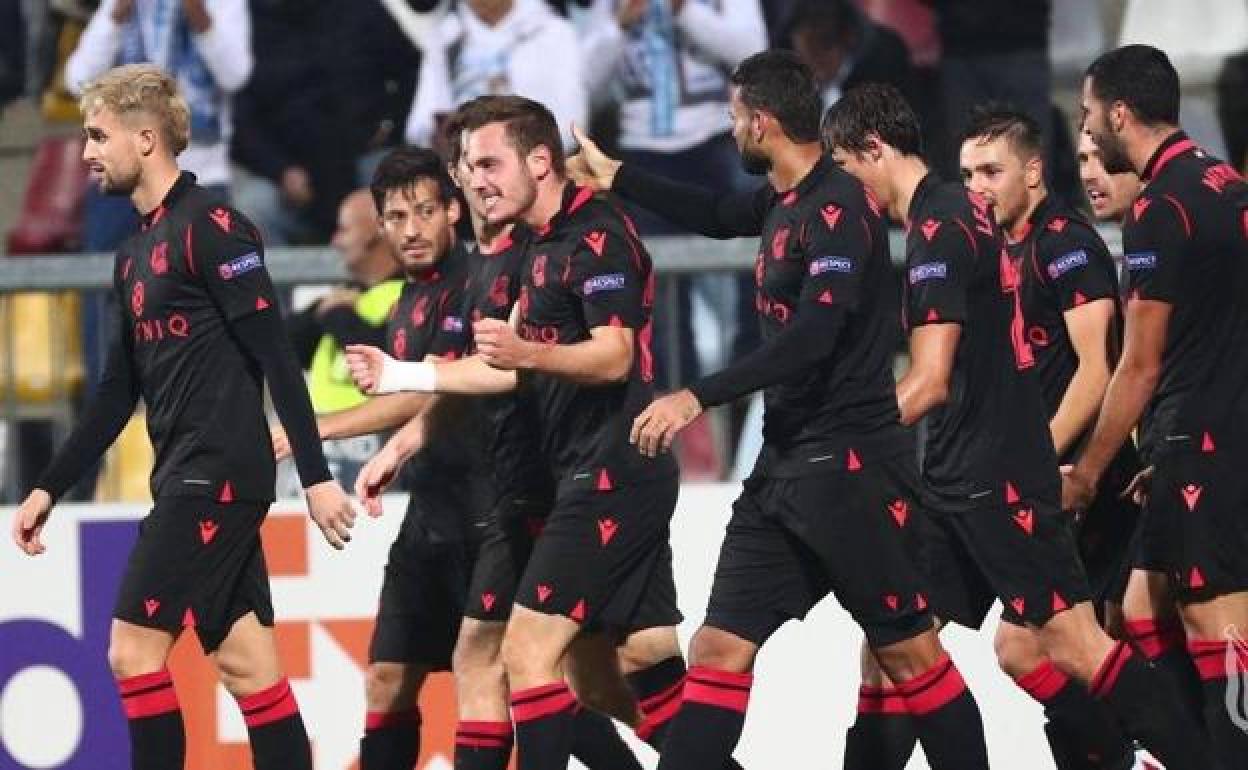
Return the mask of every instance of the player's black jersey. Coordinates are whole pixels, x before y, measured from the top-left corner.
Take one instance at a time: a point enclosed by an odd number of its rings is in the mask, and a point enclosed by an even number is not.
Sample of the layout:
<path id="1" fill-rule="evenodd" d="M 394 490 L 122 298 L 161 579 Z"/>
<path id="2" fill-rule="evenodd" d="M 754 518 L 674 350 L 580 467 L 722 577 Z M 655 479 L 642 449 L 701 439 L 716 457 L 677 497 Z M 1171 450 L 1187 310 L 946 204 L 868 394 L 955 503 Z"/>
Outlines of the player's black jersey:
<path id="1" fill-rule="evenodd" d="M 1108 348 L 1112 359 L 1108 363 L 1112 370 L 1120 349 L 1122 327 L 1119 284 L 1113 259 L 1095 228 L 1073 207 L 1050 195 L 1038 205 L 1028 221 L 1025 234 L 1017 242 L 1007 243 L 1007 249 L 1021 278 L 1022 313 L 1026 321 L 1026 335 L 1035 359 L 1035 366 L 1048 418 L 1055 415 L 1078 365 L 1078 360 L 1066 327 L 1064 313 L 1089 302 L 1108 298 L 1116 305 Z"/>
<path id="2" fill-rule="evenodd" d="M 1060 489 L 1057 465 L 1043 401 L 1035 374 L 1036 358 L 1022 311 L 1021 278 L 1004 248 L 1003 239 L 986 202 L 956 184 L 942 183 L 930 174 L 921 181 L 911 201 L 907 226 L 904 319 L 908 329 L 928 323 L 959 323 L 961 331 L 946 403 L 926 415 L 920 427 L 923 474 L 931 490 L 945 506 L 973 506 L 1017 501 L 1020 495 L 1033 498 L 1056 497 Z"/>
<path id="3" fill-rule="evenodd" d="M 607 326 L 623 326 L 634 331 L 633 363 L 625 381 L 592 387 L 538 373 L 522 378 L 522 387 L 532 387 L 540 417 L 543 454 L 549 458 L 559 483 L 592 484 L 603 490 L 622 483 L 673 475 L 678 471 L 670 454 L 646 459 L 628 440 L 633 420 L 653 400 L 653 357 L 651 346 L 654 275 L 650 258 L 631 224 L 605 199 L 595 198 L 590 190 L 567 184 L 560 210 L 546 226 L 534 233 L 520 299 L 520 332 L 526 339 L 544 344 L 576 344 L 591 339 L 591 329 Z"/>
<path id="4" fill-rule="evenodd" d="M 1168 441 L 1199 440 L 1207 452 L 1248 442 L 1248 251 L 1248 186 L 1231 166 L 1204 153 L 1181 132 L 1176 132 L 1160 146 L 1144 170 L 1145 188 L 1126 217 L 1123 232 L 1129 302 L 1137 299 L 1164 302 L 1172 306 L 1163 358 L 1163 368 L 1144 429 L 1143 446 L 1160 452 Z"/>
<path id="5" fill-rule="evenodd" d="M 535 402 L 523 388 L 515 392 L 480 399 L 486 427 L 485 458 L 492 471 L 497 495 L 513 499 L 542 499 L 551 495 L 554 487 L 549 465 L 542 456 L 540 441 L 540 425 Z M 479 251 L 476 272 L 469 278 L 465 316 L 473 322 L 486 318 L 508 321 L 524 279 L 531 233 L 527 228 L 517 224 L 505 239 L 496 245 L 492 252 Z"/>
<path id="6" fill-rule="evenodd" d="M 275 468 L 268 425 L 263 412 L 263 375 L 258 365 L 246 355 L 232 335 L 229 324 L 257 312 L 280 312 L 264 261 L 263 245 L 255 228 L 244 216 L 195 183 L 193 176 L 183 172 L 159 206 L 144 218 L 142 229 L 120 245 L 114 268 L 114 285 L 123 308 L 123 334 L 129 335 L 132 364 L 146 405 L 147 428 L 156 455 L 151 484 L 152 496 L 209 496 L 224 502 L 273 500 Z"/>
<path id="7" fill-rule="evenodd" d="M 472 257 L 457 243 L 436 266 L 420 276 L 409 276 L 392 311 L 387 327 L 388 350 L 397 360 L 420 361 L 430 355 L 451 361 L 464 355 L 471 338 L 471 324 L 463 315 L 466 280 L 472 269 Z M 474 477 L 479 454 L 480 426 L 475 405 L 464 399 L 450 397 L 441 414 L 453 418 L 441 420 L 427 429 L 428 437 L 424 447 L 403 468 L 404 479 L 414 494 L 426 494 L 448 483 L 463 484 Z M 423 521 L 424 528 L 448 539 L 465 532 L 465 521 L 449 519 L 445 521 Z M 469 511 L 474 516 L 485 512 Z"/>
<path id="8" fill-rule="evenodd" d="M 843 309 L 845 318 L 837 333 L 835 353 L 788 382 L 765 388 L 764 447 L 758 470 L 783 475 L 827 451 L 861 446 L 865 439 L 883 453 L 913 449 L 912 435 L 899 424 L 892 359 L 901 341 L 896 287 L 893 281 L 886 226 L 874 201 L 869 200 L 863 185 L 824 156 L 795 188 L 783 194 L 772 193 L 755 264 L 756 305 L 763 341 L 771 340 L 810 308 L 820 305 Z"/>

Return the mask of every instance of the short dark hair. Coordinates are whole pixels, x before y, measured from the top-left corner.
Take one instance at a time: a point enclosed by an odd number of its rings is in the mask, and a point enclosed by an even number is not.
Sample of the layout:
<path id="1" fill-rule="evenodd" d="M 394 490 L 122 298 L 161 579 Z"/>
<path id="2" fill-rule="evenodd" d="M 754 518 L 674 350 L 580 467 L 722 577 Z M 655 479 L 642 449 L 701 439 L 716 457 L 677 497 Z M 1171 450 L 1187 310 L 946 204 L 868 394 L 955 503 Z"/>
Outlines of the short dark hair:
<path id="1" fill-rule="evenodd" d="M 526 156 L 538 146 L 545 146 L 551 154 L 552 164 L 556 172 L 562 175 L 565 170 L 565 158 L 563 145 L 556 119 L 547 107 L 537 101 L 516 95 L 489 95 L 476 98 L 462 105 L 457 112 L 460 132 L 473 131 L 494 123 L 504 123 L 505 135 L 521 157 Z"/>
<path id="2" fill-rule="evenodd" d="M 739 99 L 747 107 L 768 112 L 776 118 L 787 137 L 796 142 L 818 142 L 821 99 L 812 71 L 793 52 L 779 50 L 769 50 L 754 54 L 741 62 L 732 73 L 730 82 L 739 88 Z"/>
<path id="3" fill-rule="evenodd" d="M 436 184 L 438 199 L 445 204 L 456 198 L 456 191 L 442 159 L 430 149 L 419 147 L 402 147 L 392 151 L 383 158 L 374 173 L 370 183 L 370 191 L 379 214 L 383 212 L 386 194 L 390 192 L 409 189 L 425 178 Z"/>
<path id="4" fill-rule="evenodd" d="M 439 127 L 439 139 L 433 145 L 441 150 L 444 162 L 450 167 L 457 166 L 462 156 L 462 135 L 464 128 L 463 108 L 461 107 L 448 114 Z"/>
<path id="5" fill-rule="evenodd" d="M 968 122 L 960 138 L 960 144 L 973 138 L 988 143 L 1004 137 L 1016 152 L 1023 157 L 1034 157 L 1042 154 L 1044 142 L 1039 123 L 1029 115 L 1007 104 L 992 102 L 976 106 L 972 111 Z"/>
<path id="6" fill-rule="evenodd" d="M 838 147 L 860 154 L 868 149 L 868 135 L 875 134 L 881 142 L 892 147 L 904 155 L 921 155 L 923 150 L 920 126 L 915 112 L 900 91 L 892 85 L 877 83 L 868 83 L 849 89 L 825 114 L 822 127 L 822 137 L 826 150 Z"/>
<path id="7" fill-rule="evenodd" d="M 1091 80 L 1091 91 L 1099 99 L 1110 104 L 1121 100 L 1145 125 L 1174 124 L 1179 123 L 1180 103 L 1180 83 L 1178 74 L 1166 54 L 1161 50 L 1149 45 L 1135 44 L 1120 47 L 1103 54 L 1088 67 L 1085 76 Z"/>

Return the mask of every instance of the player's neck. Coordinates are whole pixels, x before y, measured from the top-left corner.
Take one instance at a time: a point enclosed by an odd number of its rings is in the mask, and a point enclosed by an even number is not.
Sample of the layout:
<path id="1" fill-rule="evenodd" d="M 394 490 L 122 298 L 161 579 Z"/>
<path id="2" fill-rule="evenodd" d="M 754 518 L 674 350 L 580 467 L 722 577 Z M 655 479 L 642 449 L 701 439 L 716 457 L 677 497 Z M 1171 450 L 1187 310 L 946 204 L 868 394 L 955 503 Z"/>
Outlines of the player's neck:
<path id="1" fill-rule="evenodd" d="M 1164 141 L 1180 129 L 1177 125 L 1163 125 L 1148 127 L 1141 126 L 1137 129 L 1138 133 L 1136 140 L 1129 143 L 1127 149 L 1127 156 L 1130 163 L 1138 175 L 1142 176 L 1150 160 Z"/>
<path id="2" fill-rule="evenodd" d="M 1031 220 L 1035 212 L 1047 197 L 1047 189 L 1043 184 L 1036 188 L 1028 190 L 1028 204 L 1026 208 L 1015 221 L 1009 224 L 1006 228 L 1008 236 L 1011 242 L 1016 242 L 1025 237 L 1029 229 Z"/>
<path id="3" fill-rule="evenodd" d="M 792 190 L 810 173 L 818 162 L 822 153 L 821 145 L 817 143 L 790 144 L 781 150 L 772 159 L 771 169 L 768 174 L 769 180 L 776 191 L 782 193 Z"/>
<path id="4" fill-rule="evenodd" d="M 546 226 L 562 208 L 565 179 L 552 171 L 543 179 L 537 182 L 537 192 L 533 203 L 523 217 L 524 221 L 533 228 L 540 229 Z"/>
<path id="5" fill-rule="evenodd" d="M 140 180 L 130 197 L 133 204 L 139 213 L 145 216 L 157 208 L 164 200 L 176 182 L 179 176 L 179 170 L 175 163 L 167 163 L 154 160 L 142 172 Z"/>
<path id="6" fill-rule="evenodd" d="M 889 196 L 890 202 L 889 213 L 894 222 L 903 223 L 907 221 L 912 200 L 919 184 L 929 172 L 927 164 L 921 157 L 908 155 L 897 158 L 890 177 L 893 194 Z"/>
<path id="7" fill-rule="evenodd" d="M 510 233 L 514 226 L 511 222 L 495 223 L 490 223 L 474 214 L 472 218 L 473 231 L 477 239 L 478 249 L 485 254 L 492 254 L 496 252 L 498 244 L 504 240 Z"/>

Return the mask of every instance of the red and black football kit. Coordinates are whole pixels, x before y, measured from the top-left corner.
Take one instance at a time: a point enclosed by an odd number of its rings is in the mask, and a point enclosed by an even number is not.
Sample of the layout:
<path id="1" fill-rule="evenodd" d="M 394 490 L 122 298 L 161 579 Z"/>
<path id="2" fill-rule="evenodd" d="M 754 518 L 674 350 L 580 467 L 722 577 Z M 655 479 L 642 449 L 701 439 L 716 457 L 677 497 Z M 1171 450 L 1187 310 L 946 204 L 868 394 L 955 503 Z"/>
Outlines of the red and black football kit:
<path id="1" fill-rule="evenodd" d="M 907 329 L 930 323 L 958 323 L 961 330 L 946 403 L 927 414 L 920 423 L 920 461 L 927 492 L 930 530 L 923 539 L 937 616 L 974 628 L 980 627 L 995 597 L 1003 600 L 1005 620 L 1043 625 L 1053 614 L 1091 597 L 1066 517 L 1061 513 L 1058 468 L 1036 371 L 1036 355 L 1023 312 L 1022 276 L 1004 248 L 1002 236 L 986 203 L 956 184 L 942 183 L 929 173 L 914 191 L 907 219 L 904 319 Z"/>
<path id="2" fill-rule="evenodd" d="M 1107 299 L 1115 304 L 1107 364 L 1112 370 L 1121 347 L 1122 320 L 1119 283 L 1113 259 L 1097 231 L 1076 209 L 1050 195 L 1035 208 L 1020 239 L 1006 245 L 1021 283 L 1022 312 L 1046 411 L 1050 421 L 1057 412 L 1079 363 L 1066 326 L 1065 313 L 1087 303 Z M 1119 602 L 1125 590 L 1139 513 L 1137 505 L 1120 495 L 1141 467 L 1133 442 L 1128 442 L 1113 460 L 1094 502 L 1077 523 L 1076 536 L 1081 557 L 1100 613 L 1106 601 Z M 1073 464 L 1091 433 L 1090 427 L 1059 458 L 1059 464 Z"/>
<path id="3" fill-rule="evenodd" d="M 329 480 L 303 378 L 285 334 L 257 231 L 244 216 L 195 184 L 193 175 L 182 173 L 159 207 L 144 217 L 142 230 L 123 242 L 116 259 L 113 281 L 119 298 L 119 334 L 112 344 L 97 396 L 37 486 L 57 497 L 100 457 L 124 427 L 141 396 L 146 406 L 147 428 L 156 454 L 150 489 L 156 504 L 144 520 L 120 590 L 114 616 L 130 623 L 174 632 L 193 625 L 206 652 L 216 650 L 236 620 L 253 610 L 264 625 L 272 625 L 273 614 L 258 530 L 274 494 L 274 459 L 262 402 L 265 380 L 291 440 L 303 485 Z"/>

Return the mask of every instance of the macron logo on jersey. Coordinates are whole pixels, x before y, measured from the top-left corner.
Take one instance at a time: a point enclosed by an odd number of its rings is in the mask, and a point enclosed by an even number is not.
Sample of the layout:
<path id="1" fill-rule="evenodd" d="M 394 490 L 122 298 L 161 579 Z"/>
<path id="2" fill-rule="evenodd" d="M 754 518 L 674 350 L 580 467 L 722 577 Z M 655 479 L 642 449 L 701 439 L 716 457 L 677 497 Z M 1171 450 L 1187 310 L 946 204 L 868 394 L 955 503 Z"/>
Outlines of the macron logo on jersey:
<path id="1" fill-rule="evenodd" d="M 461 317 L 447 316 L 443 318 L 441 326 L 443 331 L 453 333 L 462 333 L 464 329 L 464 323 Z"/>
<path id="2" fill-rule="evenodd" d="M 947 263 L 943 262 L 933 262 L 916 266 L 909 270 L 909 281 L 911 285 L 915 285 L 924 281 L 936 279 L 945 279 L 947 276 Z"/>
<path id="3" fill-rule="evenodd" d="M 1157 265 L 1157 256 L 1155 252 L 1138 252 L 1134 253 L 1128 253 L 1125 258 L 1127 267 L 1130 271 L 1148 270 L 1155 269 Z"/>
<path id="4" fill-rule="evenodd" d="M 262 267 L 263 264 L 261 256 L 256 252 L 252 252 L 220 265 L 218 269 L 220 275 L 223 280 L 230 280 L 237 276 Z"/>
<path id="5" fill-rule="evenodd" d="M 1088 262 L 1088 256 L 1085 250 L 1077 250 L 1066 254 L 1060 257 L 1049 264 L 1047 270 L 1051 278 L 1055 279 L 1072 270 L 1081 267 L 1087 266 Z"/>
<path id="6" fill-rule="evenodd" d="M 596 276 L 585 280 L 583 286 L 583 293 L 587 296 L 598 292 L 622 290 L 625 286 L 625 275 L 622 273 L 610 273 Z"/>
<path id="7" fill-rule="evenodd" d="M 816 276 L 828 272 L 852 273 L 853 269 L 853 263 L 850 258 L 841 256 L 828 256 L 818 258 L 812 261 L 809 266 L 809 276 Z"/>

